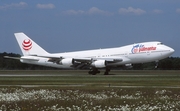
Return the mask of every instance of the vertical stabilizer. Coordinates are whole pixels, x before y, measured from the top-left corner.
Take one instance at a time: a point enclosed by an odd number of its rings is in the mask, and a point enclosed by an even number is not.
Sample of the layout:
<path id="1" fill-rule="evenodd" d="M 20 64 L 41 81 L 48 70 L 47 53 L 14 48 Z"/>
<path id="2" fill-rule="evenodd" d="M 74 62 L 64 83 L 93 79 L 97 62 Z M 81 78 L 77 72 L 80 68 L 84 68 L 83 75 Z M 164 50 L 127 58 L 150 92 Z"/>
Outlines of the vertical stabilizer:
<path id="1" fill-rule="evenodd" d="M 49 53 L 47 52 L 36 43 L 26 35 L 23 33 L 16 33 L 14 34 L 21 50 L 24 56 L 31 55 L 45 55 Z"/>

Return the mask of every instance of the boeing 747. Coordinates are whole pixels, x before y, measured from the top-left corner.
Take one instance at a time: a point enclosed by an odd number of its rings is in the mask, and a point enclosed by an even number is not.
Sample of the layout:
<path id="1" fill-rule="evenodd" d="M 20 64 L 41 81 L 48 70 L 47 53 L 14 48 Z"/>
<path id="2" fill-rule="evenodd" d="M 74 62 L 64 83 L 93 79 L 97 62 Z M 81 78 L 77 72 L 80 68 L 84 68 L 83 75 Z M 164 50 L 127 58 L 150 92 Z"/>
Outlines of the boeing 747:
<path id="1" fill-rule="evenodd" d="M 39 65 L 52 67 L 59 68 L 63 68 L 81 69 L 85 68 L 85 67 L 90 69 L 89 74 L 96 75 L 94 74 L 100 73 L 99 69 L 105 69 L 104 75 L 105 73 L 105 75 L 109 74 L 110 69 L 114 67 L 125 66 L 131 66 L 131 64 L 144 63 L 156 61 L 166 58 L 173 54 L 174 51 L 175 50 L 165 45 L 161 42 L 155 41 L 151 42 L 147 42 L 137 43 L 120 47 L 112 48 L 101 49 L 91 50 L 80 51 L 61 53 L 49 53 L 42 48 L 30 38 L 26 35 L 23 33 L 15 33 L 15 36 L 21 50 L 23 54 L 24 55 L 19 58 L 6 56 L 5 58 L 18 59 L 23 63 Z"/>

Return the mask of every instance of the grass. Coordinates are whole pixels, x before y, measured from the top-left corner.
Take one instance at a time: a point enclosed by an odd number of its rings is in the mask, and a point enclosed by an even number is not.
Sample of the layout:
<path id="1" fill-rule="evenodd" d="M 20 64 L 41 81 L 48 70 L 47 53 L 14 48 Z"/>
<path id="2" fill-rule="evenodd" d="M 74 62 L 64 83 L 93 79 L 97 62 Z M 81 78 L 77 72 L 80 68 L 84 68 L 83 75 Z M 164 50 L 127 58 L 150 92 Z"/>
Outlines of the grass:
<path id="1" fill-rule="evenodd" d="M 180 110 L 180 71 L 133 71 L 112 71 L 110 75 L 88 75 L 86 70 L 84 71 L 75 71 L 59 70 L 51 71 L 0 71 L 0 110 L 14 110 L 30 111 L 34 110 L 39 111 L 45 110 L 52 111 L 71 111 L 69 110 L 78 111 L 92 110 L 96 111 L 101 110 L 112 111 L 116 110 L 135 111 L 143 110 L 141 111 L 149 110 L 153 111 L 158 110 Z M 15 76 L 16 73 L 20 76 Z M 9 74 L 12 76 L 5 76 Z"/>

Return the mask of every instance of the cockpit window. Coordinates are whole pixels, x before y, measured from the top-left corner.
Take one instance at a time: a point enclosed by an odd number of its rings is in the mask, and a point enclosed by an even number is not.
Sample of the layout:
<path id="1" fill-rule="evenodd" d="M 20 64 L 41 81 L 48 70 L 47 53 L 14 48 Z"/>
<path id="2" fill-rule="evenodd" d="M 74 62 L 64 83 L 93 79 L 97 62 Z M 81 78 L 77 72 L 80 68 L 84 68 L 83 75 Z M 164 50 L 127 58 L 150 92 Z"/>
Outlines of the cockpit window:
<path id="1" fill-rule="evenodd" d="M 161 43 L 156 44 L 159 45 L 163 45 L 163 43 L 159 42 Z"/>

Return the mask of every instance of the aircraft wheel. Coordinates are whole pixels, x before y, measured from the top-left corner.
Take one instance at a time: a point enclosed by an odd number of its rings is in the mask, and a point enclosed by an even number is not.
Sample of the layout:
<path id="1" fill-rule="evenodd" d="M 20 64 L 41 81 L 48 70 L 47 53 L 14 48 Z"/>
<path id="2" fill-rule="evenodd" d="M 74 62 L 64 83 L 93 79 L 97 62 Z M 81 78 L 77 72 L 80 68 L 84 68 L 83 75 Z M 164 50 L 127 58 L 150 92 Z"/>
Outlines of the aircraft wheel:
<path id="1" fill-rule="evenodd" d="M 109 75 L 109 73 L 110 72 L 106 71 L 105 70 L 104 75 Z"/>
<path id="2" fill-rule="evenodd" d="M 105 70 L 104 75 L 109 75 L 110 69 L 108 68 L 106 68 L 106 72 Z"/>
<path id="3" fill-rule="evenodd" d="M 99 73 L 101 72 L 97 69 L 94 69 L 92 71 L 91 69 L 88 73 L 93 75 L 97 75 L 95 74 Z"/>

